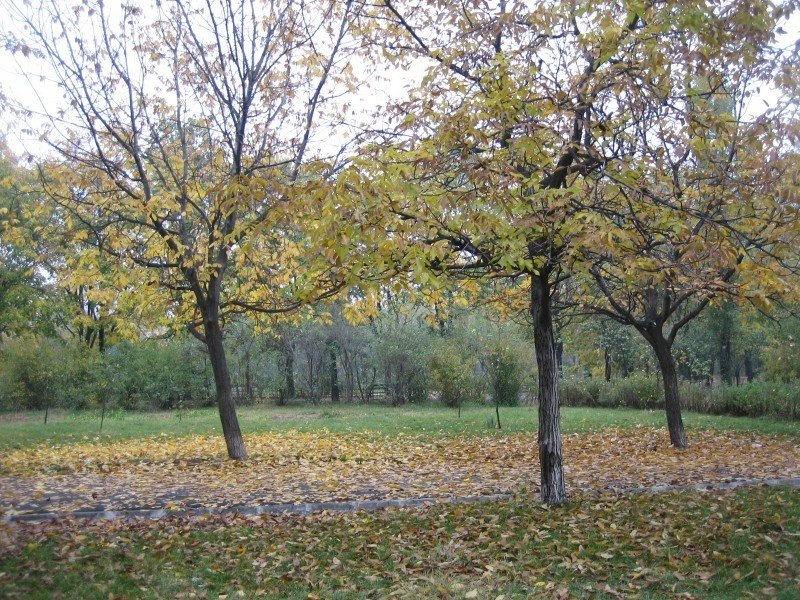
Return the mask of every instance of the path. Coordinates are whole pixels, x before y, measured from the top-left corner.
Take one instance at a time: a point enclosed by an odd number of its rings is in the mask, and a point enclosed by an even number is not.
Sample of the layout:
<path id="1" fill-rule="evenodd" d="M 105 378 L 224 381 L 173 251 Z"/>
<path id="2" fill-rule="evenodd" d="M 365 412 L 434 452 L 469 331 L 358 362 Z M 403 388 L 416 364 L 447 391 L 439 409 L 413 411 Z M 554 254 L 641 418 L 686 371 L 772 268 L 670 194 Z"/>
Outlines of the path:
<path id="1" fill-rule="evenodd" d="M 251 460 L 243 464 L 230 463 L 212 438 L 185 438 L 174 440 L 132 440 L 110 445 L 93 444 L 14 451 L 0 459 L 0 506 L 5 520 L 36 520 L 66 517 L 154 517 L 191 512 L 212 513 L 308 512 L 318 510 L 351 510 L 506 497 L 523 489 L 535 494 L 539 477 L 535 435 L 518 435 L 443 439 L 297 433 L 250 436 Z M 667 447 L 665 431 L 641 428 L 565 436 L 565 462 L 570 491 L 627 492 L 710 486 L 715 489 L 745 485 L 796 485 L 800 478 L 800 445 L 794 439 L 730 433 L 692 432 L 692 446 L 684 452 Z"/>

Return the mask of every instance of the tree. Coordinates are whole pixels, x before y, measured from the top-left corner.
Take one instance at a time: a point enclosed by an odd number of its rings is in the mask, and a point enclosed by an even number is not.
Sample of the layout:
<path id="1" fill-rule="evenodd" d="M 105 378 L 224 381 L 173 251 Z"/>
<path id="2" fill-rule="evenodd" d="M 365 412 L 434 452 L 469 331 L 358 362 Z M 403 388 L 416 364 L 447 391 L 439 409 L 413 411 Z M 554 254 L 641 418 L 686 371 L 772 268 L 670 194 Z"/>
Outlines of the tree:
<path id="1" fill-rule="evenodd" d="M 422 60 L 429 69 L 409 100 L 397 107 L 398 121 L 389 149 L 385 138 L 379 139 L 373 155 L 364 159 L 361 180 L 350 174 L 352 185 L 374 185 L 378 209 L 391 213 L 388 223 L 361 236 L 389 235 L 394 246 L 386 253 L 421 284 L 446 275 L 458 277 L 503 277 L 515 280 L 529 293 L 539 384 L 539 438 L 542 501 L 555 505 L 566 498 L 562 463 L 553 296 L 563 278 L 582 270 L 586 254 L 599 246 L 622 243 L 605 234 L 614 217 L 605 207 L 618 199 L 610 191 L 618 179 L 635 176 L 650 159 L 638 138 L 630 136 L 655 106 L 682 102 L 686 92 L 684 76 L 712 58 L 730 70 L 744 53 L 755 54 L 765 42 L 766 19 L 751 25 L 735 18 L 740 4 L 663 2 L 641 3 L 539 2 L 457 3 L 445 0 L 430 2 L 384 0 L 373 12 L 379 32 L 374 35 L 390 60 Z M 655 206 L 657 199 L 642 195 L 636 201 Z"/>
<path id="2" fill-rule="evenodd" d="M 700 47 L 702 40 L 682 41 L 687 51 L 706 57 L 700 64 L 683 67 L 685 84 L 675 101 L 643 107 L 627 138 L 644 158 L 623 173 L 610 169 L 600 193 L 607 200 L 604 209 L 611 217 L 605 232 L 609 243 L 585 249 L 591 280 L 579 305 L 635 328 L 651 346 L 661 370 L 671 444 L 681 449 L 688 444 L 682 420 L 677 365 L 672 352 L 678 333 L 711 303 L 724 307 L 729 297 L 766 308 L 771 297 L 790 295 L 797 285 L 798 208 L 796 198 L 797 151 L 784 142 L 796 135 L 797 122 L 794 107 L 781 103 L 754 117 L 746 113 L 755 82 L 780 86 L 786 60 L 773 45 L 780 9 L 772 11 L 765 5 L 758 8 L 763 19 L 743 25 L 737 36 L 744 41 L 737 56 Z M 730 323 L 719 321 L 719 356 L 727 382 L 733 377 Z M 788 82 L 789 97 L 797 82 Z"/>
<path id="3" fill-rule="evenodd" d="M 0 336 L 32 331 L 54 334 L 53 301 L 56 296 L 43 279 L 41 271 L 37 269 L 36 253 L 27 241 L 31 226 L 26 208 L 28 200 L 25 190 L 28 175 L 19 165 L 17 159 L 0 140 Z"/>
<path id="4" fill-rule="evenodd" d="M 41 167 L 41 184 L 49 202 L 41 210 L 59 210 L 59 225 L 113 259 L 120 275 L 126 270 L 143 302 L 160 303 L 169 321 L 177 319 L 207 346 L 214 377 L 218 406 L 229 457 L 241 460 L 247 456 L 231 393 L 231 382 L 223 341 L 225 317 L 240 312 L 280 313 L 334 293 L 343 284 L 330 279 L 330 266 L 304 252 L 294 218 L 315 197 L 330 167 L 311 160 L 313 139 L 328 89 L 341 71 L 351 13 L 351 2 L 210 1 L 199 7 L 183 0 L 111 7 L 98 0 L 70 8 L 55 0 L 6 7 L 25 27 L 26 36 L 13 43 L 18 53 L 41 59 L 64 95 L 64 103 L 43 106 L 45 139 L 56 156 Z"/>

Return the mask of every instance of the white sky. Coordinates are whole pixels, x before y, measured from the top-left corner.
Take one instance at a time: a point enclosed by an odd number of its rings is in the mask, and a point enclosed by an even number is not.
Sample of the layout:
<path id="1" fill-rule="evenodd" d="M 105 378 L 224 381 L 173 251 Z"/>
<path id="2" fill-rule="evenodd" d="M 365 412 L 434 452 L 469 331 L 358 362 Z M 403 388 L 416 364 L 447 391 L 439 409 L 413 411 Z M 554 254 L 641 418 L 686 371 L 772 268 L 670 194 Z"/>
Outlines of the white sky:
<path id="1" fill-rule="evenodd" d="M 13 107 L 23 107 L 42 117 L 31 119 L 41 123 L 47 114 L 53 114 L 55 108 L 64 104 L 63 95 L 40 62 L 1 48 L 0 53 L 0 90 L 9 103 L 0 113 L 0 130 L 13 151 L 19 155 L 30 154 L 40 156 L 47 152 L 47 147 L 39 139 L 38 131 L 28 131 L 23 120 Z M 346 101 L 351 105 L 350 118 L 355 125 L 378 127 L 383 125 L 383 107 L 406 96 L 408 88 L 419 82 L 426 66 L 422 61 L 417 61 L 407 71 L 386 64 L 379 71 L 365 72 L 366 65 L 362 63 L 353 70 L 362 80 L 358 94 L 348 95 Z M 352 130 L 333 133 L 318 129 L 318 139 L 313 140 L 319 153 L 334 152 L 341 146 L 343 139 L 352 134 Z M 763 89 L 751 99 L 748 112 L 752 115 L 760 114 L 768 106 L 773 106 L 781 100 L 773 90 Z M 795 13 L 789 22 L 781 24 L 786 33 L 779 37 L 780 44 L 787 47 L 797 43 L 800 32 L 800 13 Z M 14 35 L 20 34 L 19 28 L 7 11 L 0 11 L 0 31 Z M 4 0 L 13 4 L 14 0 Z"/>

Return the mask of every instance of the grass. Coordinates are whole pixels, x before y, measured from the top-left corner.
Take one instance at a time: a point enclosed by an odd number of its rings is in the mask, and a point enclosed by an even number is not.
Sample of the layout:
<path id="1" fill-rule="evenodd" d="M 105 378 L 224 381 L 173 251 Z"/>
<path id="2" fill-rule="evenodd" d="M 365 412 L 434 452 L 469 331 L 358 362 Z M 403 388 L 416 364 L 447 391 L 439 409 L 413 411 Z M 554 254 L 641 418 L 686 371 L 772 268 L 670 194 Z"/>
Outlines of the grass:
<path id="1" fill-rule="evenodd" d="M 510 501 L 363 513 L 252 517 L 187 517 L 135 522 L 62 522 L 51 524 L 0 526 L 0 598 L 221 598 L 301 598 L 426 597 L 461 598 L 674 597 L 680 595 L 709 598 L 760 596 L 795 598 L 800 582 L 800 489 L 776 488 L 701 493 L 691 492 L 613 496 L 576 495 L 566 506 L 547 509 L 523 492 Z M 394 436 L 504 435 L 537 430 L 537 409 L 530 407 L 502 408 L 503 431 L 489 429 L 493 406 L 465 406 L 459 419 L 455 411 L 431 405 L 400 408 L 325 404 L 320 406 L 246 407 L 239 410 L 242 427 L 246 433 L 287 431 L 377 432 Z M 41 413 L 7 414 L 0 418 L 0 450 L 42 443 L 67 444 L 97 437 L 99 412 L 56 412 L 45 426 Z M 206 409 L 177 413 L 110 413 L 101 440 L 108 443 L 123 439 L 221 433 L 216 410 Z M 611 427 L 664 426 L 663 412 L 622 409 L 563 408 L 562 421 L 565 432 L 589 432 Z M 687 428 L 746 431 L 800 437 L 800 423 L 686 413 Z"/>
<path id="2" fill-rule="evenodd" d="M 495 408 L 488 406 L 469 406 L 462 409 L 460 419 L 455 410 L 432 405 L 395 407 L 376 405 L 323 404 L 318 406 L 300 405 L 285 407 L 260 406 L 239 408 L 239 418 L 244 433 L 273 432 L 290 430 L 311 431 L 324 429 L 341 433 L 366 431 L 379 432 L 392 435 L 421 434 L 442 437 L 458 434 L 485 433 L 491 430 Z M 44 443 L 68 444 L 99 436 L 100 411 L 62 412 L 51 412 L 48 423 L 44 425 L 42 412 L 8 413 L 0 417 L 0 450 Z M 187 411 L 150 413 L 114 411 L 106 416 L 101 439 L 111 441 L 128 438 L 159 436 L 175 437 L 196 434 L 219 434 L 221 430 L 216 409 L 208 408 Z M 562 429 L 568 433 L 600 430 L 608 427 L 665 426 L 664 411 L 563 407 L 562 412 Z M 688 428 L 744 431 L 795 436 L 800 437 L 800 421 L 787 421 L 707 415 L 686 412 L 683 417 Z M 503 430 L 495 433 L 536 432 L 538 423 L 536 407 L 505 407 L 500 409 Z"/>
<path id="3" fill-rule="evenodd" d="M 506 502 L 438 506 L 427 509 L 303 517 L 215 518 L 176 519 L 130 524 L 63 524 L 22 528 L 0 556 L 0 595 L 11 598 L 81 597 L 201 598 L 236 597 L 296 598 L 429 597 L 455 598 L 598 597 L 674 597 L 681 594 L 711 598 L 729 598 L 753 595 L 795 599 L 800 579 L 798 558 L 800 551 L 800 491 L 778 488 L 697 494 L 685 492 L 619 497 L 577 497 L 567 506 L 548 509 L 523 497 Z"/>

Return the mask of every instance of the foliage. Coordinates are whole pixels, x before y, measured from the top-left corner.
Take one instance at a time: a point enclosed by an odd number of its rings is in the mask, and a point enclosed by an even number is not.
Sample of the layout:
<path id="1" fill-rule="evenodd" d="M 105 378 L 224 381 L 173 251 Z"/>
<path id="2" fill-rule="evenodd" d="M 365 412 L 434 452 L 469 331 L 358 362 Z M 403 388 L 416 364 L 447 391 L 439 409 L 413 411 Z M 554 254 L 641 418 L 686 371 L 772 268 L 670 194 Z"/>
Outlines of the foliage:
<path id="1" fill-rule="evenodd" d="M 104 359 L 110 384 L 107 398 L 110 406 L 126 409 L 169 409 L 208 405 L 212 400 L 211 390 L 209 386 L 210 373 L 205 361 L 201 359 L 201 352 L 197 344 L 186 340 L 182 343 L 142 342 L 135 344 L 125 342 L 116 345 L 105 353 Z"/>
<path id="2" fill-rule="evenodd" d="M 418 403 L 427 401 L 430 384 L 428 369 L 428 359 L 432 350 L 433 336 L 429 328 L 423 322 L 416 306 L 397 306 L 391 305 L 371 323 L 373 364 L 382 376 L 391 402 L 396 405 L 412 402 Z"/>
<path id="3" fill-rule="evenodd" d="M 650 409 L 663 408 L 664 402 L 663 396 L 659 383 L 655 379 L 639 375 L 635 375 L 630 377 L 607 382 L 593 378 L 567 378 L 562 385 L 562 400 L 565 406 L 598 406 L 610 408 L 618 408 L 623 407 L 637 409 Z"/>
<path id="4" fill-rule="evenodd" d="M 598 406 L 601 392 L 604 384 L 601 380 L 594 378 L 569 377 L 561 381 L 560 390 L 560 399 L 563 406 L 586 406 L 591 407 Z"/>
<path id="5" fill-rule="evenodd" d="M 519 404 L 523 379 L 522 362 L 519 355 L 507 346 L 503 345 L 498 345 L 492 348 L 488 348 L 488 359 L 482 361 L 487 372 L 492 399 L 495 404 L 505 406 L 515 406 Z"/>
<path id="6" fill-rule="evenodd" d="M 740 385 L 722 385 L 717 387 L 681 382 L 681 395 L 683 407 L 689 410 L 714 414 L 755 417 L 769 416 L 787 419 L 797 419 L 800 415 L 800 387 L 797 381 L 790 383 L 756 381 Z M 659 383 L 655 379 L 642 376 L 633 377 L 605 382 L 587 378 L 567 378 L 562 383 L 561 398 L 564 406 L 598 406 L 611 408 L 622 407 L 637 409 L 663 409 L 664 402 Z"/>
<path id="7" fill-rule="evenodd" d="M 711 411 L 727 413 L 736 416 L 773 416 L 790 419 L 800 418 L 800 386 L 796 380 L 792 383 L 770 382 L 760 382 L 756 381 L 739 386 L 723 386 L 712 390 L 713 406 Z"/>
<path id="8" fill-rule="evenodd" d="M 626 377 L 646 368 L 653 368 L 655 361 L 651 350 L 640 336 L 636 336 L 633 329 L 602 316 L 573 318 L 562 330 L 566 354 L 570 357 L 569 364 L 565 365 L 570 374 L 577 376 L 590 375 L 592 379 L 603 379 L 606 374 L 606 358 L 608 358 L 611 377 Z M 563 316 L 569 316 L 571 311 L 564 309 Z"/>
<path id="9" fill-rule="evenodd" d="M 75 409 L 96 406 L 108 392 L 108 382 L 99 356 L 85 348 L 63 343 L 57 340 L 21 337 L 6 341 L 0 348 L 0 405 L 4 410 L 41 409 L 56 407 Z"/>
<path id="10" fill-rule="evenodd" d="M 440 401 L 446 406 L 452 408 L 459 407 L 466 403 L 481 401 L 485 390 L 485 386 L 477 372 L 477 362 L 475 358 L 454 345 L 449 341 L 445 340 L 438 344 L 430 360 L 431 379 L 440 395 Z"/>
<path id="11" fill-rule="evenodd" d="M 663 408 L 664 403 L 663 392 L 658 382 L 653 378 L 636 375 L 628 378 L 615 380 L 610 384 L 602 386 L 598 400 L 598 405 L 606 407 L 624 407 L 640 409 L 648 409 Z"/>
<path id="12" fill-rule="evenodd" d="M 530 386 L 534 383 L 530 374 L 534 370 L 532 345 L 529 340 L 529 332 L 512 322 L 503 320 L 502 311 L 489 309 L 473 310 L 468 313 L 463 312 L 458 315 L 447 338 L 450 339 L 464 351 L 476 357 L 479 363 L 481 375 L 485 380 L 485 388 L 490 393 L 492 402 L 497 405 L 510 406 L 518 406 L 523 385 Z"/>
<path id="13" fill-rule="evenodd" d="M 788 315 L 780 321 L 780 328 L 772 327 L 772 338 L 764 351 L 765 376 L 772 381 L 788 382 L 792 381 L 796 382 L 800 381 L 800 316 L 792 316 Z"/>

